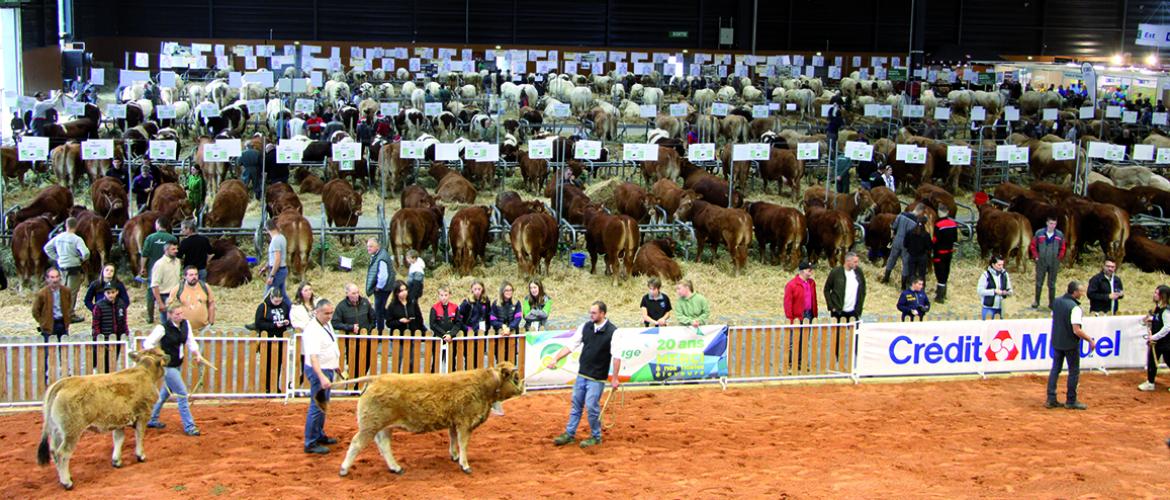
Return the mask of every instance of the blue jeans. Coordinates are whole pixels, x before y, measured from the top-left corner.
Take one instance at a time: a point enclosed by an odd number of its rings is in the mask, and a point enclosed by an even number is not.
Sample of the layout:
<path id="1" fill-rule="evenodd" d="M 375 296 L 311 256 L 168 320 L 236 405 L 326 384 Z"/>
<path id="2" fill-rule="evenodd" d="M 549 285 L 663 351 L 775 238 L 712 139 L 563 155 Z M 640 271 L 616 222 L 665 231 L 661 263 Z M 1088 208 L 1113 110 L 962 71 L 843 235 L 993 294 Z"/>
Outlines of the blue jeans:
<path id="1" fill-rule="evenodd" d="M 159 296 L 162 302 L 158 304 L 159 312 L 159 324 L 164 324 L 167 322 L 167 318 L 166 305 L 169 299 L 170 294 L 166 294 L 160 293 Z M 152 299 L 154 294 L 151 294 Z"/>
<path id="2" fill-rule="evenodd" d="M 158 423 L 159 415 L 164 404 L 173 393 L 176 397 L 177 404 L 184 430 L 188 432 L 196 428 L 189 407 L 187 389 L 183 380 L 180 368 L 169 367 L 165 369 L 164 384 L 159 393 L 159 398 L 155 405 L 149 423 Z"/>
<path id="3" fill-rule="evenodd" d="M 572 396 L 572 407 L 568 424 L 564 432 L 571 436 L 575 435 L 582 416 L 582 406 L 588 409 L 588 421 L 590 425 L 593 438 L 601 439 L 600 404 L 600 399 L 605 387 L 605 382 L 591 380 L 579 375 L 574 384 Z"/>
<path id="4" fill-rule="evenodd" d="M 207 277 L 207 269 L 205 268 L 198 270 L 198 272 L 199 280 L 206 283 Z"/>
<path id="5" fill-rule="evenodd" d="M 981 316 L 981 320 L 987 320 L 989 316 L 994 319 L 995 316 L 999 316 L 999 319 L 1003 319 L 1002 309 L 991 308 L 987 307 L 982 307 Z"/>
<path id="6" fill-rule="evenodd" d="M 286 290 L 286 281 L 288 274 L 288 266 L 283 266 L 271 274 L 272 278 L 272 284 L 267 286 L 265 289 L 266 296 L 271 289 L 278 289 L 285 303 L 289 301 Z"/>
<path id="7" fill-rule="evenodd" d="M 380 336 L 383 332 L 389 317 L 387 306 L 391 293 L 390 291 L 376 291 L 372 294 L 375 320 L 375 328 Z M 399 325 L 391 325 L 389 329 L 393 330 Z"/>
<path id="8" fill-rule="evenodd" d="M 317 441 L 325 436 L 323 429 L 325 418 L 325 413 L 317 404 L 315 396 L 321 389 L 320 379 L 310 365 L 305 365 L 304 372 L 310 383 L 310 404 L 306 418 L 304 437 L 304 444 L 306 448 L 314 446 Z M 334 377 L 334 370 L 330 369 L 321 369 L 322 372 L 331 382 Z M 331 391 L 324 391 L 324 397 L 327 402 L 330 398 Z"/>

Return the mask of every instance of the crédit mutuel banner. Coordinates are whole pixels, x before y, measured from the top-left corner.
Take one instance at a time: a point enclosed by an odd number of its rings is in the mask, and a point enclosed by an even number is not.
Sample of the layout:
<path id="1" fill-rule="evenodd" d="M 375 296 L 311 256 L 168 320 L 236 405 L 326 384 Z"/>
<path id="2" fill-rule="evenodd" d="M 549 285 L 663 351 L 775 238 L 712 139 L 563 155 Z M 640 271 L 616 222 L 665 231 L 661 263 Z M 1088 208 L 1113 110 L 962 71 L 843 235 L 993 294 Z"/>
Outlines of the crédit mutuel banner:
<path id="1" fill-rule="evenodd" d="M 728 329 L 727 325 L 705 325 L 700 327 L 620 328 L 613 335 L 612 350 L 622 361 L 619 377 L 624 382 L 664 382 L 727 377 L 727 343 Z M 528 376 L 525 381 L 528 386 L 570 386 L 578 375 L 580 350 L 576 350 L 561 360 L 556 369 L 543 369 L 570 340 L 576 330 L 530 332 L 526 336 L 526 362 Z"/>
<path id="2" fill-rule="evenodd" d="M 855 374 L 861 376 L 964 374 L 1048 370 L 1051 365 L 1051 319 L 1021 319 L 994 321 L 957 321 L 890 323 L 863 323 L 858 330 Z M 1144 339 L 1149 330 L 1140 323 L 1141 316 L 1119 316 L 1115 317 L 1085 317 L 1083 329 L 1098 342 L 1091 353 L 1086 342 L 1081 342 L 1082 369 L 1105 368 L 1139 368 L 1145 366 L 1147 345 Z"/>

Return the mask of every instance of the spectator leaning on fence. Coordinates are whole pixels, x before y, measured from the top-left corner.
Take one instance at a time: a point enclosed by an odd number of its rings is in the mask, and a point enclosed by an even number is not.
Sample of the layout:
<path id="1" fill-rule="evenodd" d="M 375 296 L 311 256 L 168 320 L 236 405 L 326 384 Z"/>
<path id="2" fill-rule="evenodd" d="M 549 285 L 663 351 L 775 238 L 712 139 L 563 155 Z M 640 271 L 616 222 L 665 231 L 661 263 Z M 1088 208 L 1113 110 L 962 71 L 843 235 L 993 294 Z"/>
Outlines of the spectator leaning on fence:
<path id="1" fill-rule="evenodd" d="M 316 301 L 312 286 L 309 282 L 303 282 L 297 287 L 296 296 L 291 306 L 290 319 L 292 327 L 299 331 L 303 331 L 313 318 L 314 308 Z"/>
<path id="2" fill-rule="evenodd" d="M 661 282 L 657 277 L 651 277 L 647 283 L 648 293 L 644 295 L 641 300 L 640 307 L 644 327 L 651 327 L 649 326 L 662 327 L 668 325 L 672 314 L 672 305 L 668 296 L 661 292 Z"/>
<path id="3" fill-rule="evenodd" d="M 322 299 L 315 306 L 315 317 L 305 329 L 302 344 L 304 363 L 304 373 L 310 384 L 310 403 L 307 411 L 304 438 L 304 452 L 312 454 L 324 454 L 330 451 L 324 446 L 338 443 L 336 439 L 329 437 L 324 433 L 325 413 L 318 405 L 318 398 L 324 401 L 329 401 L 331 382 L 340 365 L 340 354 L 335 332 L 331 322 L 334 312 L 334 307 L 328 300 Z"/>
<path id="4" fill-rule="evenodd" d="M 1095 348 L 1095 340 L 1082 327 L 1083 313 L 1078 301 L 1085 293 L 1086 286 L 1078 281 L 1073 281 L 1068 284 L 1067 293 L 1054 301 L 1052 305 L 1052 324 L 1051 329 L 1052 367 L 1048 377 L 1046 408 L 1056 408 L 1062 406 L 1057 399 L 1056 386 L 1063 365 L 1067 362 L 1068 372 L 1066 401 L 1063 406 L 1068 409 L 1085 410 L 1087 406 L 1078 401 L 1077 389 L 1079 377 L 1079 368 L 1081 353 L 1081 340 L 1088 341 L 1090 352 Z"/>
<path id="5" fill-rule="evenodd" d="M 864 273 L 859 266 L 860 259 L 855 252 L 847 252 L 842 265 L 831 270 L 826 280 L 823 290 L 827 306 L 832 317 L 837 321 L 846 321 L 859 319 L 862 313 L 866 292 L 866 285 Z"/>
<path id="6" fill-rule="evenodd" d="M 258 305 L 254 315 L 255 327 L 258 332 L 264 332 L 268 338 L 279 338 L 284 337 L 285 332 L 293 326 L 290 319 L 292 307 L 277 293 L 268 293 L 263 302 Z"/>
<path id="7" fill-rule="evenodd" d="M 124 285 L 116 276 L 116 268 L 114 264 L 107 264 L 103 267 L 101 276 L 90 283 L 85 294 L 83 303 L 87 310 L 92 311 L 95 304 L 103 298 L 105 287 L 112 286 L 118 291 L 117 300 L 124 308 L 128 308 L 130 303 L 130 297 Z"/>
<path id="8" fill-rule="evenodd" d="M 471 295 L 459 305 L 459 321 L 468 335 L 476 335 L 486 331 L 491 312 L 490 300 L 486 294 L 486 290 L 482 282 L 475 280 L 471 284 Z"/>
<path id="9" fill-rule="evenodd" d="M 1124 296 L 1124 289 L 1121 278 L 1116 275 L 1116 262 L 1107 258 L 1104 262 L 1102 271 L 1091 278 L 1088 285 L 1087 294 L 1090 305 L 1090 313 L 1111 314 L 1117 314 L 1119 302 Z"/>
<path id="10" fill-rule="evenodd" d="M 505 281 L 500 285 L 499 297 L 497 301 L 492 305 L 490 321 L 492 330 L 506 335 L 511 333 L 518 332 L 520 328 L 520 323 L 523 318 L 522 307 L 519 301 L 514 297 L 514 288 L 510 282 Z"/>
<path id="11" fill-rule="evenodd" d="M 394 272 L 390 256 L 382 247 L 378 239 L 371 236 L 367 241 L 367 251 L 370 257 L 370 261 L 367 271 L 365 287 L 366 294 L 374 299 L 375 326 L 380 335 L 385 325 L 387 316 L 386 309 L 392 289 Z M 396 325 L 390 327 L 395 330 Z"/>
<path id="12" fill-rule="evenodd" d="M 1170 286 L 1160 284 L 1156 289 L 1153 296 L 1154 308 L 1141 322 L 1149 327 L 1147 358 L 1147 380 L 1137 387 L 1142 391 L 1155 391 L 1155 379 L 1157 374 L 1159 361 L 1170 363 L 1170 306 Z"/>
<path id="13" fill-rule="evenodd" d="M 910 287 L 901 293 L 897 304 L 897 308 L 901 313 L 901 318 L 904 322 L 908 318 L 912 321 L 922 321 L 927 313 L 930 309 L 930 302 L 924 290 L 924 281 L 920 278 L 915 278 Z"/>
<path id="14" fill-rule="evenodd" d="M 197 436 L 201 434 L 194 421 L 190 411 L 188 399 L 188 390 L 182 378 L 181 368 L 184 360 L 184 352 L 189 352 L 196 363 L 202 362 L 200 351 L 189 323 L 184 319 L 184 308 L 181 304 L 175 303 L 163 307 L 167 320 L 155 326 L 143 344 L 145 349 L 158 347 L 170 357 L 165 372 L 164 381 L 147 427 L 163 429 L 166 425 L 159 421 L 159 415 L 164 404 L 173 393 L 177 397 L 178 408 L 185 433 L 189 436 Z"/>
<path id="15" fill-rule="evenodd" d="M 85 243 L 76 233 L 78 221 L 75 217 L 68 217 L 65 222 L 65 231 L 52 238 L 44 245 L 43 249 L 50 261 L 54 262 L 62 275 L 63 285 L 71 291 L 70 309 L 66 311 L 72 322 L 82 321 L 80 317 L 72 310 L 72 305 L 76 303 L 76 294 L 83 284 L 82 262 L 89 258 L 90 253 Z"/>
<path id="16" fill-rule="evenodd" d="M 165 307 L 168 302 L 171 291 L 177 289 L 182 280 L 182 267 L 177 255 L 177 244 L 173 242 L 166 242 L 164 256 L 157 261 L 152 268 L 150 287 L 154 301 L 158 304 L 160 311 L 160 323 L 165 323 L 167 319 L 165 311 Z"/>
<path id="17" fill-rule="evenodd" d="M 39 332 L 42 336 L 45 343 L 48 343 L 51 335 L 55 335 L 57 342 L 61 341 L 63 336 L 67 336 L 70 320 L 66 316 L 67 312 L 71 309 L 73 296 L 68 288 L 61 285 L 61 273 L 55 268 L 50 268 L 45 272 L 46 284 L 36 293 L 32 306 L 32 316 L 37 322 Z"/>
<path id="18" fill-rule="evenodd" d="M 551 299 L 547 294 L 541 280 L 535 279 L 528 284 L 528 292 L 521 303 L 522 313 L 525 324 L 525 329 L 541 329 L 547 322 L 551 313 L 551 307 L 552 303 Z"/>
<path id="19" fill-rule="evenodd" d="M 1046 219 L 1046 227 L 1037 230 L 1032 239 L 1029 250 L 1031 257 L 1035 262 L 1036 267 L 1035 300 L 1031 307 L 1034 309 L 1040 307 L 1040 299 L 1045 280 L 1049 288 L 1048 301 L 1049 308 L 1054 299 L 1057 276 L 1066 251 L 1066 245 L 1063 234 L 1057 227 L 1057 219 L 1051 216 Z"/>
<path id="20" fill-rule="evenodd" d="M 154 282 L 152 273 L 154 264 L 165 255 L 167 243 L 177 243 L 177 239 L 171 232 L 170 220 L 164 216 L 155 220 L 155 232 L 145 237 L 140 253 L 141 267 L 138 271 L 139 275 L 147 278 L 148 287 Z M 156 304 L 156 294 L 149 288 L 146 294 L 146 322 L 152 324 L 155 320 L 154 312 Z M 159 310 L 163 309 L 164 304 L 158 303 Z"/>
<path id="21" fill-rule="evenodd" d="M 694 291 L 692 280 L 687 279 L 676 283 L 676 294 L 678 298 L 674 311 L 680 325 L 698 327 L 707 323 L 710 315 L 710 307 L 706 297 Z"/>
<path id="22" fill-rule="evenodd" d="M 813 278 L 813 267 L 811 263 L 804 261 L 799 264 L 797 275 L 785 285 L 783 307 L 785 315 L 791 323 L 799 323 L 810 322 L 818 316 L 816 290 L 816 284 Z"/>
<path id="23" fill-rule="evenodd" d="M 439 300 L 431 307 L 429 314 L 430 317 L 429 324 L 432 334 L 445 340 L 449 340 L 461 330 L 461 326 L 459 322 L 458 306 L 450 301 L 450 289 L 445 286 L 438 289 L 438 296 Z"/>
<path id="24" fill-rule="evenodd" d="M 996 255 L 990 259 L 988 268 L 981 275 L 978 281 L 977 294 L 981 299 L 981 319 L 986 320 L 989 316 L 993 318 L 997 316 L 1003 320 L 1003 301 L 1013 294 L 1010 277 L 1004 267 L 1004 260 L 1002 256 Z"/>
<path id="25" fill-rule="evenodd" d="M 404 334 L 426 330 L 418 303 L 409 299 L 409 291 L 406 284 L 401 281 L 395 281 L 392 287 L 393 293 L 388 309 L 388 316 L 389 320 L 387 328 Z"/>
<path id="26" fill-rule="evenodd" d="M 347 334 L 357 334 L 364 330 L 368 332 L 373 328 L 375 321 L 373 309 L 369 301 L 361 295 L 361 291 L 356 284 L 350 283 L 345 286 L 346 298 L 338 304 L 332 317 L 332 325 L 336 331 Z"/>

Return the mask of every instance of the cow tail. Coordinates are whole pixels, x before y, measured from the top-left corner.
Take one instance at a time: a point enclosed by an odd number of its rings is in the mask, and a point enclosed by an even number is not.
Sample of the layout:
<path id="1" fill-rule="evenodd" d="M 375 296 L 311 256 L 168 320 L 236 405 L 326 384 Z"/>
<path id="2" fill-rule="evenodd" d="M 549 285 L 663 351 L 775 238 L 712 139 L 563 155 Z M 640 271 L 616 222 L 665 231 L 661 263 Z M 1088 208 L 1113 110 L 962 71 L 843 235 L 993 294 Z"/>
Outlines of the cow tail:
<path id="1" fill-rule="evenodd" d="M 50 462 L 51 454 L 51 435 L 53 428 L 54 422 L 52 414 L 52 409 L 58 390 L 58 383 L 50 387 L 45 399 L 42 411 L 43 415 L 43 422 L 41 440 L 38 447 L 37 454 L 37 463 L 42 466 L 46 465 Z"/>

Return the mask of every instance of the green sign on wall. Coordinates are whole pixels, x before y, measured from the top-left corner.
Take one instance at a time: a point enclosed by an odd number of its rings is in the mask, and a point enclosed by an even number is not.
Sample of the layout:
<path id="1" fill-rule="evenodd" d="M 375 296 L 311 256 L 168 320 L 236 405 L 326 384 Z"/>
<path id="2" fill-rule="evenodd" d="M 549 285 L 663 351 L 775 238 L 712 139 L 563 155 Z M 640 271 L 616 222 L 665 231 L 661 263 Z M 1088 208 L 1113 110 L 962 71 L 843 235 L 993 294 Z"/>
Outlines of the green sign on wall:
<path id="1" fill-rule="evenodd" d="M 684 39 L 688 38 L 689 32 L 687 31 L 668 31 L 668 38 L 673 39 Z"/>
<path id="2" fill-rule="evenodd" d="M 891 81 L 903 81 L 907 79 L 907 68 L 889 68 L 887 75 L 887 79 Z"/>

